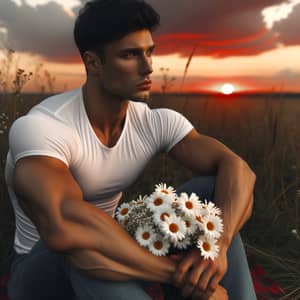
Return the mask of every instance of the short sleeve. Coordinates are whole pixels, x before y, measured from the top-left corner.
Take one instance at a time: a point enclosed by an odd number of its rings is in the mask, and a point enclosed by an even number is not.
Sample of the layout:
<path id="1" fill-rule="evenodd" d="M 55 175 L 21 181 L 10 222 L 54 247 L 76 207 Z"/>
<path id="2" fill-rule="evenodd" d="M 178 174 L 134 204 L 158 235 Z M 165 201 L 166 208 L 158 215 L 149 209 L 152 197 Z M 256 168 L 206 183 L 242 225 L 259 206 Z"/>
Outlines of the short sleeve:
<path id="1" fill-rule="evenodd" d="M 28 156 L 38 155 L 54 157 L 64 162 L 69 167 L 74 156 L 72 152 L 72 148 L 75 142 L 71 129 L 60 121 L 46 117 L 44 117 L 33 115 L 27 115 L 20 118 L 15 121 L 12 126 L 9 133 L 9 141 L 10 153 L 15 164 L 20 158 Z"/>
<path id="2" fill-rule="evenodd" d="M 153 127 L 155 128 L 155 132 L 157 141 L 160 145 L 161 151 L 168 152 L 189 133 L 193 128 L 193 126 L 190 121 L 186 119 L 183 115 L 173 110 L 169 109 L 153 109 Z"/>

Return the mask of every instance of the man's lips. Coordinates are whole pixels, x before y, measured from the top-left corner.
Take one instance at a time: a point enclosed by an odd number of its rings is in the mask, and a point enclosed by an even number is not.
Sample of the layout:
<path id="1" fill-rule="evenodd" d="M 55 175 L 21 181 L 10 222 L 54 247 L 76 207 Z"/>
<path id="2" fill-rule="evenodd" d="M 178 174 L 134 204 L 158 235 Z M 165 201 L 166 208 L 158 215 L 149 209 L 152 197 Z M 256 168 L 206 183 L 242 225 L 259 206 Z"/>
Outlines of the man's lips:
<path id="1" fill-rule="evenodd" d="M 152 81 L 150 80 L 146 80 L 141 83 L 136 86 L 140 87 L 147 86 L 151 85 Z"/>

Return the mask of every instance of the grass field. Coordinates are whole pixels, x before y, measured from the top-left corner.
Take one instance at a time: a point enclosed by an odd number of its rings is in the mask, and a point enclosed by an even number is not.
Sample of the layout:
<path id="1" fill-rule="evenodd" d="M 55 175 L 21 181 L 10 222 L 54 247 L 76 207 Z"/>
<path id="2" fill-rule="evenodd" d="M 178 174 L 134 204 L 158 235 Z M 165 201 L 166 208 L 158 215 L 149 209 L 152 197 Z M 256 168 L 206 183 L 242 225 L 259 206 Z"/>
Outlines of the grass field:
<path id="1" fill-rule="evenodd" d="M 242 235 L 249 251 L 255 254 L 272 276 L 276 280 L 296 299 L 300 299 L 300 263 L 299 259 L 300 237 L 300 132 L 298 125 L 300 118 L 300 96 L 268 94 L 270 95 L 244 96 L 240 95 L 232 96 L 156 94 L 151 97 L 150 106 L 172 108 L 184 114 L 200 132 L 216 138 L 224 143 L 245 159 L 257 174 L 257 182 L 255 190 L 255 203 L 253 216 L 243 229 Z M 0 94 L 0 157 L 1 161 L 0 178 L 0 194 L 1 198 L 0 207 L 0 271 L 3 272 L 6 266 L 7 255 L 12 244 L 14 221 L 12 211 L 8 201 L 4 183 L 3 172 L 7 149 L 7 136 L 9 127 L 13 119 L 27 112 L 31 106 L 43 99 L 46 95 L 25 95 L 16 93 L 14 94 Z M 163 181 L 176 187 L 194 175 L 188 170 L 181 167 L 164 155 L 160 155 L 150 163 L 143 174 L 133 186 L 125 192 L 124 200 L 132 199 L 140 193 L 145 194 L 152 190 L 154 184 Z"/>

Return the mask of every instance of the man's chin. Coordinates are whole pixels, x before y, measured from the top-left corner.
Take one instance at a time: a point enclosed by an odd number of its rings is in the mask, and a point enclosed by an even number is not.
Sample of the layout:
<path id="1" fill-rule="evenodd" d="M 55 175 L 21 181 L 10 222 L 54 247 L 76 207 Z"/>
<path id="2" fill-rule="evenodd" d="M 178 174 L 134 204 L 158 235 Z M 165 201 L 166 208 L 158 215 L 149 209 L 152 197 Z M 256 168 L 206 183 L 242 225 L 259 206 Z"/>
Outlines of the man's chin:
<path id="1" fill-rule="evenodd" d="M 137 102 L 146 102 L 148 101 L 150 97 L 150 92 L 148 91 L 144 91 L 146 92 L 141 92 L 133 94 L 130 99 L 131 100 Z"/>

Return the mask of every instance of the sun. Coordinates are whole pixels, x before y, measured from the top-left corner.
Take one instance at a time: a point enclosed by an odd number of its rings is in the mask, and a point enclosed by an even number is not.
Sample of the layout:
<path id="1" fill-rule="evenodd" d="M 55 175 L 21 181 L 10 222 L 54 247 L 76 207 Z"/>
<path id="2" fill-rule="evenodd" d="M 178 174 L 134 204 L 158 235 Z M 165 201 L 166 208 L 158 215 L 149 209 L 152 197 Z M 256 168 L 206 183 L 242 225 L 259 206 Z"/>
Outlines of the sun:
<path id="1" fill-rule="evenodd" d="M 222 84 L 221 91 L 223 94 L 228 95 L 234 93 L 235 89 L 233 85 L 229 83 L 227 83 L 223 85 Z"/>

